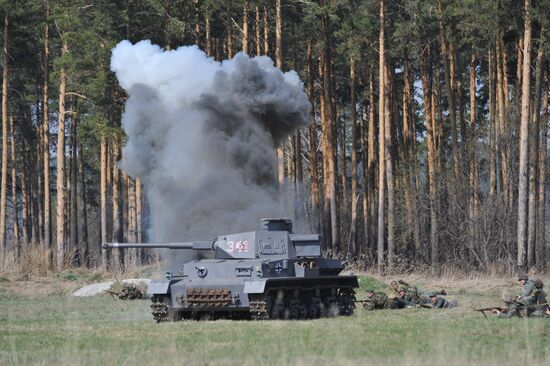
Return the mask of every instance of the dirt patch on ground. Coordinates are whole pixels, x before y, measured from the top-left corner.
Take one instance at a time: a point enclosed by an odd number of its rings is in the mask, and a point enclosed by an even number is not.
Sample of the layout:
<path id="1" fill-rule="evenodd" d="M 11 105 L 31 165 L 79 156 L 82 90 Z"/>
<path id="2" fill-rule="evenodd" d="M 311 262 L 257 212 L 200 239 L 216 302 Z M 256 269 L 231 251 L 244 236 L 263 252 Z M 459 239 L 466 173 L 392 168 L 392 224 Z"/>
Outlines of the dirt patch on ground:
<path id="1" fill-rule="evenodd" d="M 106 290 L 111 289 L 116 282 L 133 284 L 137 286 L 147 287 L 151 281 L 150 279 L 140 278 L 142 279 L 125 279 L 117 281 L 109 281 L 95 284 L 91 284 L 83 287 L 79 289 L 72 293 L 72 296 L 81 297 L 96 296 L 94 295 L 104 294 Z"/>

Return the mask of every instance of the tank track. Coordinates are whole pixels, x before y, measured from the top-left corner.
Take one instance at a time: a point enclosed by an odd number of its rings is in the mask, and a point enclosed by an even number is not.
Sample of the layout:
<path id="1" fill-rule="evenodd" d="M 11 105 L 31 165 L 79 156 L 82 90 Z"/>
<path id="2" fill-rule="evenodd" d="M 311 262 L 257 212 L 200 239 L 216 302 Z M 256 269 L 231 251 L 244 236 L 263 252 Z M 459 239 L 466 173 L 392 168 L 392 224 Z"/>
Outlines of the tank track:
<path id="1" fill-rule="evenodd" d="M 152 310 L 152 314 L 154 319 L 157 323 L 168 320 L 169 308 L 167 302 L 168 298 L 164 297 L 152 296 L 152 303 L 150 306 Z"/>
<path id="2" fill-rule="evenodd" d="M 300 320 L 328 317 L 343 316 L 349 316 L 353 314 L 355 307 L 355 292 L 353 288 L 344 287 L 308 288 L 284 287 L 270 288 L 266 293 L 250 295 L 249 300 L 250 309 L 248 313 L 251 320 L 287 319 Z M 243 319 L 247 313 L 233 312 L 208 313 L 203 311 L 195 313 L 190 312 L 186 318 L 181 312 L 175 313 L 170 310 L 170 300 L 168 296 L 153 296 L 151 305 L 152 315 L 156 323 L 167 321 L 177 321 L 183 318 L 206 319 L 228 318 L 233 319 Z"/>
<path id="3" fill-rule="evenodd" d="M 340 315 L 345 316 L 349 316 L 353 314 L 355 307 L 355 292 L 353 288 L 327 288 L 321 289 L 280 287 L 282 288 L 272 288 L 267 293 L 252 295 L 250 297 L 250 316 L 252 320 L 285 319 L 310 319 L 326 317 L 332 317 Z M 318 291 L 317 295 L 314 291 Z"/>

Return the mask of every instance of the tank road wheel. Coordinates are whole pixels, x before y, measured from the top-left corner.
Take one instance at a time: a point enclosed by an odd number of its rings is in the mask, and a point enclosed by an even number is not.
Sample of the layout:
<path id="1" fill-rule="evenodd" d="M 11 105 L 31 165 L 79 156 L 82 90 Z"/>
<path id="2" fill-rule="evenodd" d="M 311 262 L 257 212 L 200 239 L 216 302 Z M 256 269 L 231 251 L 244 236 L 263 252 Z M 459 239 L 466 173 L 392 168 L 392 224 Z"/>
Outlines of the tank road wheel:
<path id="1" fill-rule="evenodd" d="M 151 298 L 152 302 L 151 306 L 153 318 L 157 323 L 168 320 L 169 316 L 169 304 L 170 300 L 168 296 L 162 296 L 156 295 Z M 170 320 L 175 321 L 174 314 L 170 314 Z"/>
<path id="2" fill-rule="evenodd" d="M 289 318 L 297 320 L 302 319 L 308 319 L 308 310 L 306 306 L 305 307 L 307 295 L 305 293 L 301 293 L 299 289 L 293 289 L 289 294 L 288 308 L 289 310 Z"/>
<path id="3" fill-rule="evenodd" d="M 289 301 L 288 305 L 289 313 L 289 318 L 292 319 L 299 319 L 300 317 L 300 308 L 301 306 L 300 293 L 298 289 L 293 289 L 295 290 L 290 291 Z"/>
<path id="4" fill-rule="evenodd" d="M 308 318 L 315 319 L 315 318 L 326 317 L 326 309 L 323 303 L 321 295 L 321 291 L 319 288 L 315 288 L 312 293 L 310 299 L 308 311 Z"/>
<path id="5" fill-rule="evenodd" d="M 355 291 L 351 288 L 341 288 L 338 295 L 339 314 L 345 316 L 349 316 L 353 314 L 355 306 Z"/>
<path id="6" fill-rule="evenodd" d="M 331 288 L 328 290 L 328 294 L 326 298 L 325 297 L 326 315 L 328 317 L 335 317 L 339 315 L 340 311 L 337 294 L 337 288 Z"/>
<path id="7" fill-rule="evenodd" d="M 271 319 L 283 319 L 288 318 L 288 311 L 285 306 L 285 295 L 283 289 L 272 291 L 270 295 L 271 301 L 273 305 L 271 311 Z"/>

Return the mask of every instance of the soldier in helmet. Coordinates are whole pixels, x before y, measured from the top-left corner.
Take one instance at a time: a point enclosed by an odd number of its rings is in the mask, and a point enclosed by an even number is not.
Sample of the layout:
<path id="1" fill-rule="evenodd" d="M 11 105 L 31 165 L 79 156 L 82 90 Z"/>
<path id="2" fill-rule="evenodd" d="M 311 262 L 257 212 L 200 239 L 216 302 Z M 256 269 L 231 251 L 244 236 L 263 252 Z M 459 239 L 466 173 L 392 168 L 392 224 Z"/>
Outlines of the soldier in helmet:
<path id="1" fill-rule="evenodd" d="M 543 289 L 543 283 L 540 279 L 532 280 L 525 275 L 520 275 L 518 279 L 519 285 L 523 287 L 522 293 L 513 299 L 506 301 L 508 308 L 508 312 L 503 312 L 496 310 L 493 312 L 497 313 L 499 318 L 509 318 L 515 315 L 520 316 L 540 316 L 544 313 L 539 309 L 536 309 L 532 312 L 530 308 L 540 305 L 546 304 L 546 295 Z"/>
<path id="2" fill-rule="evenodd" d="M 366 310 L 385 309 L 399 309 L 405 307 L 405 302 L 397 298 L 388 298 L 387 294 L 383 292 L 375 292 L 372 288 L 367 291 L 367 296 L 368 300 L 364 302 L 363 306 Z"/>
<path id="3" fill-rule="evenodd" d="M 412 306 L 428 304 L 430 303 L 430 294 L 432 293 L 438 295 L 446 295 L 447 293 L 444 289 L 436 291 L 428 292 L 419 290 L 417 286 L 411 286 L 406 282 L 402 280 L 395 280 L 390 283 L 393 290 L 399 298 L 403 300 L 408 306 Z"/>
<path id="4" fill-rule="evenodd" d="M 411 286 L 403 280 L 393 280 L 390 285 L 396 296 L 403 301 L 407 303 L 412 302 L 418 297 L 418 288 Z"/>
<path id="5" fill-rule="evenodd" d="M 139 299 L 143 298 L 143 293 L 135 284 L 129 283 L 123 283 L 123 286 L 121 291 L 119 295 L 118 295 L 120 299 L 125 300 L 130 300 Z"/>

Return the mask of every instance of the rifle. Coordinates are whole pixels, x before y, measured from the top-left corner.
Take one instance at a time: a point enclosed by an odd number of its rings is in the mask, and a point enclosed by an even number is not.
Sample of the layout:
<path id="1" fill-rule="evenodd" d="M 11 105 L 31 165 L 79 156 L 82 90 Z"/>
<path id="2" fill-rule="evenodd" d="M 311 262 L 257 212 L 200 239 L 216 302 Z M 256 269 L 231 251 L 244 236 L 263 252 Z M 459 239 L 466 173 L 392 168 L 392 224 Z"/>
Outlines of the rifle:
<path id="1" fill-rule="evenodd" d="M 118 293 L 114 291 L 109 290 L 105 290 L 105 294 L 106 293 L 110 294 L 114 299 L 116 295 L 117 298 L 120 298 L 120 293 Z"/>
<path id="2" fill-rule="evenodd" d="M 508 309 L 509 308 L 498 307 L 500 306 L 496 306 L 494 307 L 490 307 L 478 309 L 474 309 L 474 311 L 480 312 L 485 316 L 483 317 L 487 318 L 487 316 L 485 313 L 485 311 L 491 311 L 496 310 L 501 312 L 503 311 L 507 311 Z"/>

